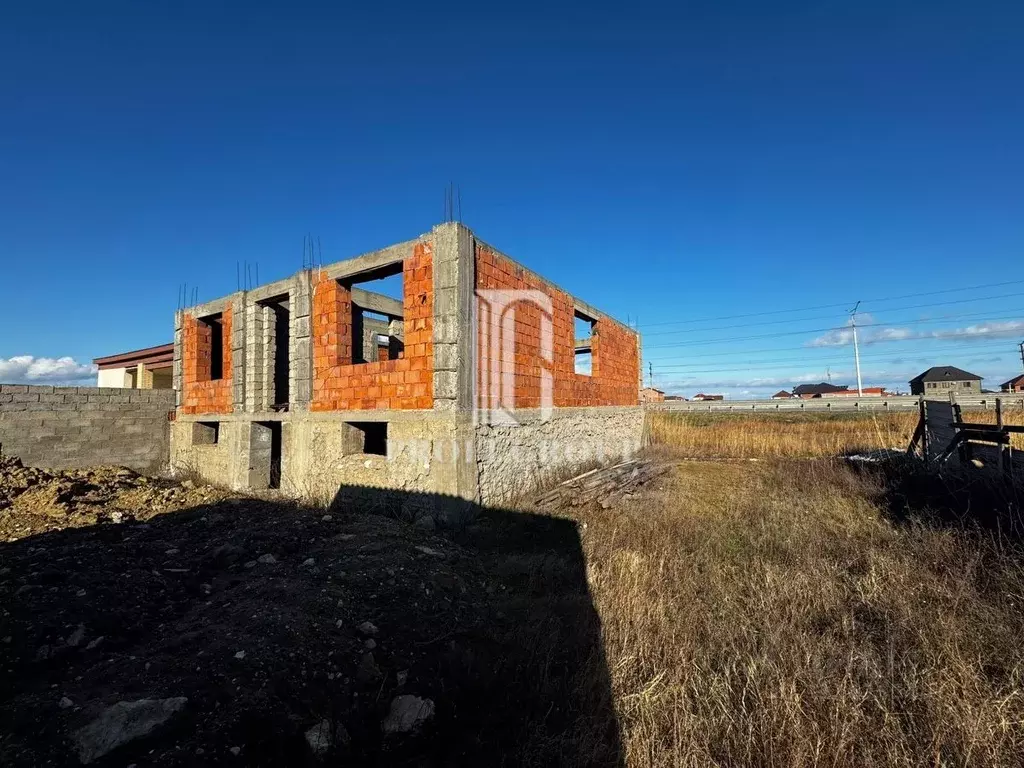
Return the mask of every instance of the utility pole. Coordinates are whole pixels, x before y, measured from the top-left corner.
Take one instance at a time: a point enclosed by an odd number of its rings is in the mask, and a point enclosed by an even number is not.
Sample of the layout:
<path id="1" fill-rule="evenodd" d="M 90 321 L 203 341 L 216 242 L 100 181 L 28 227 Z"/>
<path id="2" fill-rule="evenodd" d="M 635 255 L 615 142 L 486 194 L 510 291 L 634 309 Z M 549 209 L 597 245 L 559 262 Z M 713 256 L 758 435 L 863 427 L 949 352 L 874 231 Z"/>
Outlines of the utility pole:
<path id="1" fill-rule="evenodd" d="M 860 301 L 858 301 L 854 308 L 850 311 L 851 321 L 851 325 L 853 333 L 853 341 L 855 353 L 855 359 L 858 393 L 859 398 L 863 396 L 863 391 L 860 364 L 858 340 L 856 322 L 856 314 L 859 307 Z"/>
<path id="2" fill-rule="evenodd" d="M 1024 367 L 1024 341 L 1022 341 L 1019 345 L 1021 355 L 1022 367 Z"/>
<path id="3" fill-rule="evenodd" d="M 649 372 L 650 386 L 653 390 L 654 385 L 653 374 L 653 369 L 652 362 L 649 362 Z"/>

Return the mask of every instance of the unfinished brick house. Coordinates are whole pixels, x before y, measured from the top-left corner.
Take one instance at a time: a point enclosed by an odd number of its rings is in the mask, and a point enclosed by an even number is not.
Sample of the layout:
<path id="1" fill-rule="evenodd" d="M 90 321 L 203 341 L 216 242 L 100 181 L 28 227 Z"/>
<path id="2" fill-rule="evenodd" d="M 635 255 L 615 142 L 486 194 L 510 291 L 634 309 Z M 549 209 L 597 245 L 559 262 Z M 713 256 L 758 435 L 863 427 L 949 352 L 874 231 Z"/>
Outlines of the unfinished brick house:
<path id="1" fill-rule="evenodd" d="M 290 495 L 323 499 L 348 486 L 432 492 L 492 505 L 529 491 L 567 466 L 627 456 L 640 446 L 643 415 L 638 403 L 640 384 L 640 341 L 637 332 L 591 307 L 481 241 L 464 225 L 445 222 L 418 238 L 180 311 L 176 314 L 174 372 L 178 401 L 171 437 L 171 465 L 237 489 L 279 488 Z"/>

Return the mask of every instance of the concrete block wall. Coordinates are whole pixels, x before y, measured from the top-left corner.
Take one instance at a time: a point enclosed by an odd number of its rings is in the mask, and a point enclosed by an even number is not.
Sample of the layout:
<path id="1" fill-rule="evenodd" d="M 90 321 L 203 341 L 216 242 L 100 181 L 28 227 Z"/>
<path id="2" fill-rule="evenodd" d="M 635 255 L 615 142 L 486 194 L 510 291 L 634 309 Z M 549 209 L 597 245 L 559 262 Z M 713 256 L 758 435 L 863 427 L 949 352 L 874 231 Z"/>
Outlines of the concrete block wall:
<path id="1" fill-rule="evenodd" d="M 292 411 L 303 411 L 309 409 L 312 398 L 312 337 L 311 325 L 312 303 L 312 274 L 310 270 L 304 270 L 292 279 L 289 293 L 290 353 L 289 388 Z"/>
<path id="2" fill-rule="evenodd" d="M 171 390 L 129 390 L 113 388 L 36 386 L 0 384 L 0 448 L 4 455 L 18 456 L 26 464 L 51 468 L 78 468 L 101 465 L 123 465 L 139 471 L 157 472 L 167 468 L 169 456 L 169 417 L 175 406 L 175 392 Z"/>
<path id="3" fill-rule="evenodd" d="M 244 404 L 244 411 L 255 412 L 269 410 L 274 403 L 274 357 L 276 350 L 275 320 L 273 310 L 267 305 L 249 301 L 245 307 L 244 347 L 241 351 L 240 357 L 244 362 L 244 375 L 238 378 L 245 380 L 241 399 Z"/>

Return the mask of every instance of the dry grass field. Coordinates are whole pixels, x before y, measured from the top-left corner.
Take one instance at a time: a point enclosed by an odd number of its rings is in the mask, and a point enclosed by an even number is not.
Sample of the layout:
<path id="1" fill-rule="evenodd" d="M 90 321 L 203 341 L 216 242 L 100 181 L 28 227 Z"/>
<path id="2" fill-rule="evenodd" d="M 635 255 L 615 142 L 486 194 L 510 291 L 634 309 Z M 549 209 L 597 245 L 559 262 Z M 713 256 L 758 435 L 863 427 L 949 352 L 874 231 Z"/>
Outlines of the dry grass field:
<path id="1" fill-rule="evenodd" d="M 918 421 L 918 414 L 914 412 L 865 414 L 851 413 L 822 414 L 814 413 L 744 414 L 710 414 L 651 411 L 648 415 L 648 430 L 651 443 L 670 447 L 681 455 L 696 458 L 801 458 L 835 456 L 853 451 L 883 448 L 907 448 Z M 993 411 L 972 411 L 965 413 L 965 419 L 977 423 L 996 423 Z M 1024 412 L 1013 411 L 1005 414 L 1004 423 L 1024 425 Z M 1024 435 L 1014 435 L 1014 446 L 1024 450 Z"/>
<path id="2" fill-rule="evenodd" d="M 1014 526 L 1019 522 L 1020 489 L 989 486 L 975 478 L 932 478 L 907 465 L 858 469 L 834 459 L 792 462 L 783 459 L 753 462 L 685 462 L 623 507 L 579 512 L 591 591 L 599 614 L 627 766 L 1024 766 L 1024 566 Z M 664 453 L 773 457 L 905 444 L 913 424 L 907 418 L 802 422 L 745 417 L 719 418 L 707 423 L 675 417 L 651 425 Z"/>

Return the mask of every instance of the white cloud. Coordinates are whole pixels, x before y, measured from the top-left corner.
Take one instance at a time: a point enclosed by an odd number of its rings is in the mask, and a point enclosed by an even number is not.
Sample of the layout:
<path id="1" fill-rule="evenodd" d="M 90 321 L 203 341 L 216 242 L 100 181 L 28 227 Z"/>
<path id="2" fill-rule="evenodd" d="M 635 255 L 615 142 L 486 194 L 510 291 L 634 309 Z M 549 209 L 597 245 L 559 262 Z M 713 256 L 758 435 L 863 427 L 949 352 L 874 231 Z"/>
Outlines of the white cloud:
<path id="1" fill-rule="evenodd" d="M 859 331 L 858 340 L 863 346 L 881 342 L 934 339 L 939 340 L 955 340 L 960 339 L 1014 337 L 1024 332 L 1024 320 L 987 323 L 958 328 L 926 331 L 917 331 L 902 327 L 864 328 Z M 832 347 L 852 345 L 853 333 L 850 327 L 832 330 L 806 343 L 807 347 Z"/>
<path id="2" fill-rule="evenodd" d="M 1024 321 L 1002 321 L 969 326 L 950 330 L 933 331 L 927 336 L 938 339 L 985 336 L 996 337 L 1015 337 L 1024 330 Z"/>
<path id="3" fill-rule="evenodd" d="M 868 343 L 875 341 L 898 341 L 912 338 L 913 334 L 911 330 L 904 328 L 885 328 L 871 334 Z"/>
<path id="4" fill-rule="evenodd" d="M 808 342 L 806 346 L 815 347 L 822 347 L 845 346 L 853 343 L 853 332 L 851 328 L 845 328 L 832 330 Z"/>
<path id="5" fill-rule="evenodd" d="M 31 355 L 20 355 L 5 359 L 0 357 L 0 382 L 7 383 L 43 384 L 50 383 L 93 383 L 92 378 L 96 375 L 97 366 L 76 362 L 72 357 L 50 358 L 43 357 L 37 358 Z"/>

